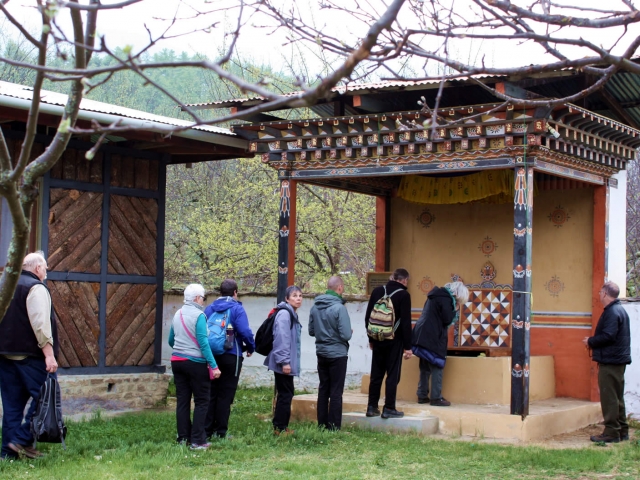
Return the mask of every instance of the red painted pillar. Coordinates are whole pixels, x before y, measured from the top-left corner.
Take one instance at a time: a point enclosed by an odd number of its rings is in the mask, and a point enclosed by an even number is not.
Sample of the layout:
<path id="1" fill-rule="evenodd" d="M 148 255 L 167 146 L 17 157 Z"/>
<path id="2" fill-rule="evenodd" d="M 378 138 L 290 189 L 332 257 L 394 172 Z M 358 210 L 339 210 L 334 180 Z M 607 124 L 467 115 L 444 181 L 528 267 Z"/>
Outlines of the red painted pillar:
<path id="1" fill-rule="evenodd" d="M 600 289 L 607 279 L 608 232 L 609 193 L 607 185 L 594 187 L 593 208 L 594 206 L 593 225 L 594 229 L 593 236 L 593 255 L 592 278 L 592 334 L 594 333 L 599 319 L 603 311 L 599 298 L 599 293 Z M 590 380 L 591 378 L 590 400 L 596 402 L 600 400 L 598 384 L 598 367 L 595 362 L 591 362 Z"/>

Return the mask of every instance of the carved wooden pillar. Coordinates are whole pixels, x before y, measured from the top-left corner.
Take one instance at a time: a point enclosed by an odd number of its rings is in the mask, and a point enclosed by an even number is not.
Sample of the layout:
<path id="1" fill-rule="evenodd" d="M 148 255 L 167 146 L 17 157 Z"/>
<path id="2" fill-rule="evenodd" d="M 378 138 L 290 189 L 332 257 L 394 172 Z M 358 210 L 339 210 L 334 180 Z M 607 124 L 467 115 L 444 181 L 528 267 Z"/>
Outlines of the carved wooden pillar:
<path id="1" fill-rule="evenodd" d="M 289 180 L 290 204 L 289 236 L 288 239 L 288 276 L 287 281 L 288 285 L 295 285 L 295 263 L 297 216 L 297 181 L 293 180 Z"/>
<path id="2" fill-rule="evenodd" d="M 288 285 L 289 259 L 289 243 L 291 212 L 291 193 L 289 177 L 282 177 L 280 186 L 279 232 L 278 263 L 277 303 L 284 301 L 286 289 Z"/>
<path id="3" fill-rule="evenodd" d="M 514 224 L 513 273 L 513 291 L 512 324 L 512 362 L 511 401 L 510 414 L 520 415 L 524 418 L 528 415 L 529 407 L 530 324 L 531 312 L 531 263 L 533 196 L 533 168 L 521 163 L 515 170 Z M 522 158 L 518 158 L 518 163 L 522 162 Z"/>

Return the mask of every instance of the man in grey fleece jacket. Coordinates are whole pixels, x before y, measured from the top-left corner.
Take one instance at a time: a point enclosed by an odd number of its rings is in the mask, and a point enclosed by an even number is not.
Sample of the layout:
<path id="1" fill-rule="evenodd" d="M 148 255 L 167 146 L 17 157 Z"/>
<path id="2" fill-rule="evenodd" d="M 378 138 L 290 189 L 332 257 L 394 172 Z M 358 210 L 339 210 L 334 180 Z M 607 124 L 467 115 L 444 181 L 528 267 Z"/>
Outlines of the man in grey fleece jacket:
<path id="1" fill-rule="evenodd" d="M 352 330 L 349 316 L 342 297 L 344 290 L 343 280 L 338 276 L 333 276 L 328 280 L 326 293 L 316 297 L 315 303 L 310 312 L 309 325 L 309 334 L 316 339 L 316 351 L 318 362 L 319 388 L 317 406 L 318 425 L 329 430 L 339 430 L 341 426 L 342 412 L 342 399 L 347 368 L 349 341 L 352 335 Z"/>

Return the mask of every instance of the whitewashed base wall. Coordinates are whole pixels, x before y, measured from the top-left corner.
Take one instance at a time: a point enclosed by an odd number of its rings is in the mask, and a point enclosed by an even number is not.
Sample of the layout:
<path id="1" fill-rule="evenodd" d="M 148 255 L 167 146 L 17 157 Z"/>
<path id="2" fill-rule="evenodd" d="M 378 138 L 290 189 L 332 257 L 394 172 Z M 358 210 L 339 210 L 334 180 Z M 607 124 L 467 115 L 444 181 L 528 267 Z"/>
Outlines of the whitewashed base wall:
<path id="1" fill-rule="evenodd" d="M 371 352 L 368 347 L 368 342 L 364 327 L 364 318 L 367 302 L 361 300 L 347 302 L 347 307 L 354 332 L 350 345 L 349 357 L 347 369 L 346 388 L 359 388 L 362 374 L 369 373 L 371 361 Z M 313 298 L 305 298 L 301 307 L 298 312 L 302 327 L 301 365 L 302 369 L 300 378 L 296 378 L 296 390 L 314 390 L 318 387 L 317 364 L 315 350 L 315 339 L 309 336 L 308 331 L 309 312 L 313 304 Z M 240 384 L 248 386 L 273 386 L 273 373 L 268 371 L 263 364 L 265 357 L 255 353 L 251 358 L 245 358 L 240 379 Z M 276 304 L 275 297 L 243 295 L 240 299 L 247 313 L 252 331 L 255 333 L 270 311 Z M 170 370 L 171 349 L 167 342 L 172 317 L 183 302 L 183 297 L 176 295 L 164 295 L 163 324 L 163 340 L 162 357 L 163 363 Z"/>

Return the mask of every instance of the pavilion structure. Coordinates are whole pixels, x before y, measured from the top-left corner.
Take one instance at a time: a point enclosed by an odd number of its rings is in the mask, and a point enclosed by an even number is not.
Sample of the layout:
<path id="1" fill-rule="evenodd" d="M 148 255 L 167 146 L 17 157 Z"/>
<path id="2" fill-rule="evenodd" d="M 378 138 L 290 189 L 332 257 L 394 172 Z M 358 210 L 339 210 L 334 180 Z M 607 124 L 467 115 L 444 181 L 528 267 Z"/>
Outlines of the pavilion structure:
<path id="1" fill-rule="evenodd" d="M 581 340 L 594 328 L 602 311 L 597 291 L 608 278 L 625 286 L 625 164 L 635 159 L 640 140 L 640 131 L 578 105 L 566 104 L 531 109 L 492 101 L 476 104 L 470 98 L 488 99 L 463 88 L 445 90 L 436 126 L 431 125 L 432 115 L 421 108 L 389 108 L 415 105 L 422 95 L 434 98 L 433 86 L 408 82 L 388 92 L 389 85 L 350 86 L 329 102 L 314 106 L 318 117 L 292 120 L 262 118 L 232 128 L 234 133 L 249 142 L 249 150 L 280 173 L 280 243 L 278 265 L 280 296 L 294 278 L 296 185 L 301 182 L 376 196 L 376 271 L 383 272 L 406 266 L 412 277 L 409 285 L 415 317 L 419 315 L 429 289 L 459 278 L 469 286 L 472 294 L 450 336 L 451 353 L 510 356 L 510 414 L 528 416 L 532 356 L 551 356 L 555 396 L 596 401 L 598 397 L 596 372 Z M 253 104 L 248 101 L 226 102 L 237 111 Z M 497 81 L 500 88 L 509 89 L 509 84 Z"/>

